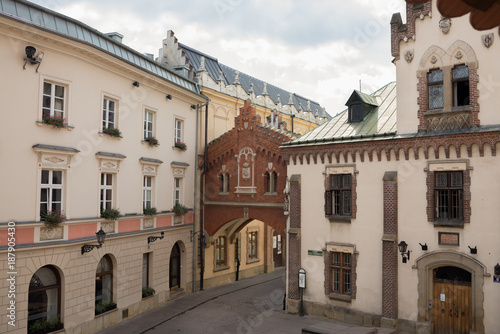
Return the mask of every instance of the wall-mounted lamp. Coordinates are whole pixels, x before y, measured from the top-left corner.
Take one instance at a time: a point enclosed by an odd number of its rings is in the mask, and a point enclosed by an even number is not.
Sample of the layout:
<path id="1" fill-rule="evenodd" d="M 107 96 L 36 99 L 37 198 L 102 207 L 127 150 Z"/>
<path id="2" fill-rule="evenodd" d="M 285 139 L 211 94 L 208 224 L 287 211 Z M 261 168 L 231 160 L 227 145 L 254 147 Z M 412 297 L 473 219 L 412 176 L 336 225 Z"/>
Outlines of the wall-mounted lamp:
<path id="1" fill-rule="evenodd" d="M 44 53 L 42 52 L 35 56 L 36 50 L 36 48 L 32 46 L 27 46 L 25 49 L 26 57 L 24 58 L 25 62 L 23 66 L 23 70 L 28 62 L 33 65 L 38 64 L 36 68 L 36 72 L 38 72 L 38 69 L 43 59 L 43 57 Z"/>
<path id="2" fill-rule="evenodd" d="M 473 254 L 477 254 L 477 246 L 476 246 L 473 248 L 472 248 L 469 246 L 468 246 L 470 250 L 470 253 Z"/>
<path id="3" fill-rule="evenodd" d="M 494 275 L 496 276 L 500 276 L 500 265 L 498 262 L 496 266 L 495 264 L 494 271 Z"/>
<path id="4" fill-rule="evenodd" d="M 423 251 L 427 251 L 428 249 L 428 247 L 426 243 L 424 244 L 419 243 Z"/>
<path id="5" fill-rule="evenodd" d="M 168 94 L 167 96 L 166 94 L 166 98 L 169 100 L 172 100 L 172 95 Z"/>
<path id="6" fill-rule="evenodd" d="M 404 241 L 401 241 L 398 245 L 399 250 L 402 256 L 402 263 L 407 263 L 407 260 L 410 260 L 410 250 L 407 251 L 408 244 Z"/>
<path id="7" fill-rule="evenodd" d="M 138 81 L 134 81 L 133 84 L 134 87 L 139 87 L 140 85 Z"/>
<path id="8" fill-rule="evenodd" d="M 191 105 L 192 110 L 193 109 L 196 109 L 196 105 Z"/>
<path id="9" fill-rule="evenodd" d="M 149 236 L 148 239 L 148 244 L 152 243 L 153 242 L 154 242 L 159 239 L 163 239 L 164 237 L 164 233 L 162 230 L 161 235 L 162 236 Z"/>
<path id="10" fill-rule="evenodd" d="M 96 245 L 83 245 L 81 248 L 81 254 L 83 255 L 84 253 L 92 251 L 95 248 L 101 248 L 101 247 L 105 240 L 106 234 L 101 228 L 97 233 L 96 231 L 96 236 L 97 242 L 100 244 Z"/>

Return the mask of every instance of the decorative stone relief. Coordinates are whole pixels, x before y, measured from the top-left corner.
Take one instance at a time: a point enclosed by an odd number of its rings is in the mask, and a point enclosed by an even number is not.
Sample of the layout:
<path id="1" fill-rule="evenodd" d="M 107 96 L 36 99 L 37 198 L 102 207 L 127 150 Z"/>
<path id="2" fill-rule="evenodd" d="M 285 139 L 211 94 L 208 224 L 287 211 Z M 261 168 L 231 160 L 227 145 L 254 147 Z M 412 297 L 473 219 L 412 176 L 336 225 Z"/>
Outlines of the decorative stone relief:
<path id="1" fill-rule="evenodd" d="M 439 27 L 441 30 L 443 34 L 447 34 L 449 31 L 451 27 L 451 20 L 448 18 L 442 17 L 440 21 L 439 22 Z"/>
<path id="2" fill-rule="evenodd" d="M 174 225 L 182 224 L 183 222 L 183 216 L 174 216 L 174 222 L 173 220 Z"/>
<path id="3" fill-rule="evenodd" d="M 106 232 L 108 234 L 115 233 L 115 222 L 113 221 L 111 222 L 103 222 L 101 223 L 101 227 L 105 233 Z"/>
<path id="4" fill-rule="evenodd" d="M 436 56 L 432 56 L 430 60 L 431 63 L 434 64 L 438 61 L 437 57 Z"/>
<path id="5" fill-rule="evenodd" d="M 411 50 L 406 50 L 404 54 L 405 61 L 406 60 L 410 64 L 414 57 L 414 51 L 413 49 Z"/>
<path id="6" fill-rule="evenodd" d="M 455 58 L 460 60 L 463 56 L 463 55 L 461 51 L 457 51 L 455 55 Z"/>
<path id="7" fill-rule="evenodd" d="M 432 116 L 427 117 L 428 123 L 427 131 L 441 131 L 459 129 L 466 129 L 470 128 L 470 118 L 468 113 L 459 113 L 461 114 Z"/>
<path id="8" fill-rule="evenodd" d="M 61 226 L 59 226 L 54 228 L 42 227 L 40 229 L 40 240 L 42 241 L 58 239 L 63 239 L 64 235 L 64 228 Z"/>
<path id="9" fill-rule="evenodd" d="M 244 210 L 244 218 L 248 218 L 249 214 L 249 210 L 248 207 L 245 207 Z"/>
<path id="10" fill-rule="evenodd" d="M 250 179 L 250 168 L 248 163 L 244 163 L 243 165 L 242 172 L 242 177 L 245 181 L 246 180 Z"/>
<path id="11" fill-rule="evenodd" d="M 493 44 L 494 38 L 494 34 L 492 33 L 488 33 L 490 34 L 483 34 L 481 37 L 482 42 L 485 47 L 488 48 Z"/>
<path id="12" fill-rule="evenodd" d="M 154 218 L 145 218 L 143 221 L 143 228 L 145 229 L 149 228 L 153 228 L 154 226 Z"/>

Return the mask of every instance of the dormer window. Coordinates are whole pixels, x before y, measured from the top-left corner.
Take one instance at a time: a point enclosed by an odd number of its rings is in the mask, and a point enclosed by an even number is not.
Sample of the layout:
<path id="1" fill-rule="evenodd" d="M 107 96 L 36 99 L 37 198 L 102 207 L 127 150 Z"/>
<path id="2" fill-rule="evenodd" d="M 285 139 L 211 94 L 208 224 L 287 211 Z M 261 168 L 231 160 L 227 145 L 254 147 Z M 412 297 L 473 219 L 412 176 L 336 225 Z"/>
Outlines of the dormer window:
<path id="1" fill-rule="evenodd" d="M 355 103 L 357 104 L 352 104 L 349 108 L 349 121 L 352 123 L 359 122 L 363 120 L 363 107 L 361 103 Z"/>
<path id="2" fill-rule="evenodd" d="M 375 97 L 355 90 L 345 105 L 348 107 L 348 123 L 355 123 L 362 122 L 364 119 L 370 112 L 378 107 L 378 104 Z"/>

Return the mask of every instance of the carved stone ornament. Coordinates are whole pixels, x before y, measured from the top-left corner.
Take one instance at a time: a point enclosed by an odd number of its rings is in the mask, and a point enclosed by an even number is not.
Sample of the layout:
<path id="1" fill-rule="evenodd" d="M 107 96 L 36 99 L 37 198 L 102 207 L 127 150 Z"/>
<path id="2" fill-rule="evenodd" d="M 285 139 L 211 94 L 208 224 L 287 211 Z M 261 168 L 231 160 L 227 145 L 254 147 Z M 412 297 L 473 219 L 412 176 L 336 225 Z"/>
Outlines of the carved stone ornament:
<path id="1" fill-rule="evenodd" d="M 457 51 L 456 55 L 455 53 L 455 58 L 460 59 L 464 56 L 463 55 L 461 51 Z"/>
<path id="2" fill-rule="evenodd" d="M 270 162 L 268 164 L 268 170 L 272 170 L 273 168 L 273 164 L 274 163 Z"/>
<path id="3" fill-rule="evenodd" d="M 437 61 L 438 60 L 436 56 L 432 56 L 430 62 L 433 64 L 435 64 Z"/>
<path id="4" fill-rule="evenodd" d="M 55 164 L 58 163 L 63 162 L 64 160 L 54 156 L 53 157 L 47 158 L 45 160 Z"/>
<path id="5" fill-rule="evenodd" d="M 493 44 L 494 38 L 494 34 L 492 33 L 488 33 L 490 34 L 483 34 L 481 37 L 481 41 L 482 39 L 483 45 L 487 48 L 488 48 Z"/>
<path id="6" fill-rule="evenodd" d="M 40 240 L 42 241 L 58 239 L 63 239 L 64 234 L 64 230 L 62 226 L 59 226 L 54 228 L 42 227 L 40 229 Z"/>
<path id="7" fill-rule="evenodd" d="M 443 34 L 447 34 L 449 32 L 451 25 L 451 20 L 448 18 L 442 17 L 440 21 L 439 22 L 439 27 L 441 30 Z"/>
<path id="8" fill-rule="evenodd" d="M 248 218 L 249 214 L 249 210 L 248 207 L 245 207 L 244 210 L 244 218 Z"/>
<path id="9" fill-rule="evenodd" d="M 105 233 L 106 232 L 108 234 L 115 233 L 115 223 L 114 221 L 112 222 L 103 222 L 101 223 L 101 227 Z"/>
<path id="10" fill-rule="evenodd" d="M 107 162 L 102 165 L 107 168 L 112 168 L 116 167 L 116 165 L 110 162 Z"/>
<path id="11" fill-rule="evenodd" d="M 250 168 L 248 163 L 244 163 L 243 165 L 242 172 L 242 177 L 245 181 L 246 180 L 250 179 Z"/>
<path id="12" fill-rule="evenodd" d="M 406 50 L 404 54 L 405 60 L 410 64 L 414 57 L 414 51 L 413 49 L 411 50 Z"/>
<path id="13" fill-rule="evenodd" d="M 244 128 L 247 129 L 248 129 L 249 122 L 248 124 L 248 122 L 244 122 Z"/>
<path id="14" fill-rule="evenodd" d="M 153 228 L 154 226 L 154 219 L 152 218 L 148 218 L 143 220 L 143 226 L 145 229 L 148 228 Z"/>

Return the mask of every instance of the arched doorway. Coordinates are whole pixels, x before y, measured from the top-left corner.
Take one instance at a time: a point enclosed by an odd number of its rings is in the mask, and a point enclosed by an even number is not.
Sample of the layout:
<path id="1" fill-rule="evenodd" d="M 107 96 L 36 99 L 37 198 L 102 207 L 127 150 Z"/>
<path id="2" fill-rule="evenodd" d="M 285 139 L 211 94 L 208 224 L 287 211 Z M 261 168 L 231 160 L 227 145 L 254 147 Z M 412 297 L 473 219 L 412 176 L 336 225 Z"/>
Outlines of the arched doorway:
<path id="1" fill-rule="evenodd" d="M 28 334 L 36 331 L 37 323 L 51 322 L 56 324 L 57 329 L 61 329 L 63 327 L 60 321 L 61 299 L 61 281 L 59 273 L 55 267 L 48 265 L 37 270 L 32 276 L 29 287 L 28 304 Z"/>
<path id="2" fill-rule="evenodd" d="M 181 253 L 180 248 L 178 242 L 173 246 L 170 257 L 169 274 L 169 286 L 170 290 L 174 290 L 180 288 L 181 276 Z"/>
<path id="3" fill-rule="evenodd" d="M 434 333 L 445 333 L 464 334 L 469 333 L 471 326 L 471 273 L 463 269 L 452 266 L 443 266 L 433 270 L 434 274 L 433 283 L 433 323 Z"/>
<path id="4" fill-rule="evenodd" d="M 113 309 L 116 308 L 116 304 L 113 301 L 113 266 L 111 258 L 109 255 L 104 255 L 100 260 L 97 267 L 96 271 L 95 284 L 95 316 Z"/>

